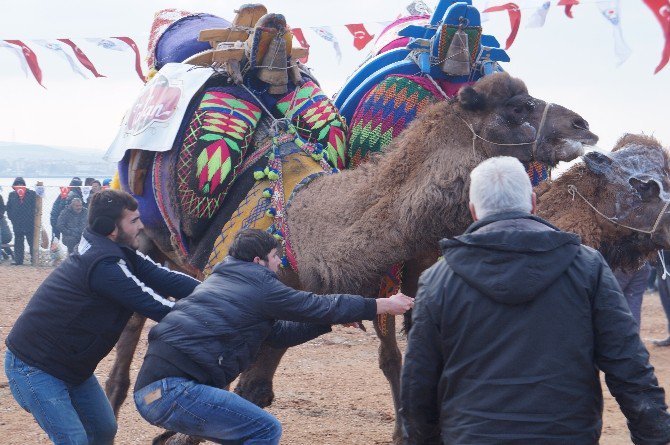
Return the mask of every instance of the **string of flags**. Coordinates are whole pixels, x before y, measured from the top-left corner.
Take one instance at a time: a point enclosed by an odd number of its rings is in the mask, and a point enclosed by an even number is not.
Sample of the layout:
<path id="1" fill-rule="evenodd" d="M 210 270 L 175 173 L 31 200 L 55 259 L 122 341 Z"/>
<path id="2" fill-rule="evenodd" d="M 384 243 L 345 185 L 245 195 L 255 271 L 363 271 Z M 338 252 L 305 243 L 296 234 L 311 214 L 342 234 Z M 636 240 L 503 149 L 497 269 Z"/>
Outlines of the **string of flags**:
<path id="1" fill-rule="evenodd" d="M 505 49 L 510 49 L 518 35 L 522 20 L 522 15 L 528 12 L 529 18 L 526 24 L 527 28 L 538 28 L 544 26 L 548 14 L 552 6 L 563 9 L 563 13 L 570 19 L 574 19 L 579 7 L 593 3 L 599 10 L 602 16 L 612 25 L 615 57 L 619 66 L 630 57 L 632 51 L 625 41 L 622 30 L 619 4 L 621 0 L 547 0 L 525 1 L 534 5 L 527 7 L 520 7 L 517 3 L 511 2 L 489 0 L 486 7 L 481 10 L 483 22 L 487 20 L 488 14 L 507 13 L 510 24 L 510 32 L 505 43 Z M 99 72 L 94 62 L 73 39 L 67 38 L 49 40 L 42 39 L 28 40 L 0 40 L 0 50 L 12 51 L 19 62 L 20 67 L 27 77 L 29 71 L 39 85 L 43 87 L 43 75 L 34 47 L 39 51 L 48 50 L 53 52 L 70 67 L 73 73 L 83 78 L 105 77 L 104 73 Z M 655 69 L 654 74 L 662 70 L 670 60 L 670 0 L 641 0 L 652 12 L 660 25 L 664 36 L 664 44 L 660 61 Z M 335 32 L 331 26 L 312 26 L 291 29 L 299 46 L 310 48 L 309 40 L 317 37 L 330 43 L 338 61 L 342 59 L 342 48 L 338 36 L 341 32 Z M 101 48 L 114 51 L 132 51 L 134 55 L 134 70 L 143 82 L 145 77 L 139 48 L 132 37 L 123 37 L 88 38 L 84 40 Z M 350 43 L 358 52 L 370 47 L 378 33 L 369 30 L 381 30 L 392 21 L 369 23 L 352 23 L 341 26 L 351 35 Z M 413 0 L 398 17 L 414 15 L 430 15 L 433 11 L 421 0 Z"/>

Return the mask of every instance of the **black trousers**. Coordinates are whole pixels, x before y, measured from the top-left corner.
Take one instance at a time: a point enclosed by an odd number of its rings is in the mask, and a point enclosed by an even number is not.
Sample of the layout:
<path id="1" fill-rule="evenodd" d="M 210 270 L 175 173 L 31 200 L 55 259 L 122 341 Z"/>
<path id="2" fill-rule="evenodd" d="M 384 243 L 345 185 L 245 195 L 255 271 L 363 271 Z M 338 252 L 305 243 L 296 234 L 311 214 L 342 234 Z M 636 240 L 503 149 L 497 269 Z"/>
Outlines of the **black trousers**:
<path id="1" fill-rule="evenodd" d="M 23 264 L 24 258 L 24 239 L 25 237 L 29 247 L 29 252 L 33 253 L 33 244 L 34 228 L 30 227 L 32 228 L 26 229 L 15 229 L 14 234 L 14 259 L 16 264 Z"/>

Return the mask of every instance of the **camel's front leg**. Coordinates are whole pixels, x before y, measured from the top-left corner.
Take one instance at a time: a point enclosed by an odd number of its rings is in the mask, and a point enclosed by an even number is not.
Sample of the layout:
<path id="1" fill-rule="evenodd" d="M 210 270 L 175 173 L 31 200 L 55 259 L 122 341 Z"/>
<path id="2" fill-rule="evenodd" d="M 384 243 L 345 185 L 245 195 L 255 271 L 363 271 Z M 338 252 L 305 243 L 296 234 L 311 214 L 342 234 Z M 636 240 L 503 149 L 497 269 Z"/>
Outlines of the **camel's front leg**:
<path id="1" fill-rule="evenodd" d="M 286 349 L 275 349 L 263 344 L 254 363 L 248 370 L 241 374 L 238 384 L 234 391 L 241 396 L 262 408 L 269 406 L 272 402 L 274 398 L 272 383 L 273 376 Z"/>
<path id="2" fill-rule="evenodd" d="M 400 444 L 401 436 L 399 417 L 400 399 L 400 377 L 402 361 L 402 356 L 396 340 L 395 323 L 395 317 L 391 315 L 387 315 L 382 317 L 377 317 L 374 322 L 374 328 L 380 340 L 379 353 L 379 365 L 391 387 L 392 394 L 396 419 L 393 434 L 393 440 L 394 444 Z"/>
<path id="3" fill-rule="evenodd" d="M 115 416 L 118 417 L 118 413 L 121 406 L 126 398 L 130 383 L 129 370 L 146 318 L 136 313 L 134 313 L 127 324 L 116 345 L 116 357 L 105 386 L 105 392 L 112 406 Z"/>

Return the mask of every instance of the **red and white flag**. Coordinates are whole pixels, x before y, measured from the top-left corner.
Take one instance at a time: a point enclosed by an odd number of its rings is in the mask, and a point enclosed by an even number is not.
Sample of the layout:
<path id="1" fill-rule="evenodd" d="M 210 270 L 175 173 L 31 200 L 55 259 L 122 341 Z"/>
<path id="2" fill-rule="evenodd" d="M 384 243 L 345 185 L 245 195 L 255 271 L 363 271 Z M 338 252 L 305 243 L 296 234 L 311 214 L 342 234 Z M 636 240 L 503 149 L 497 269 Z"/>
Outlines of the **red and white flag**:
<path id="1" fill-rule="evenodd" d="M 370 35 L 362 22 L 357 24 L 350 24 L 344 25 L 354 37 L 353 45 L 357 50 L 361 50 L 369 43 L 374 39 L 374 35 Z"/>
<path id="2" fill-rule="evenodd" d="M 138 75 L 143 82 L 145 81 L 145 77 L 142 71 L 140 54 L 139 49 L 133 40 L 129 37 L 112 37 L 108 38 L 87 38 L 86 40 L 99 46 L 105 49 L 123 52 L 129 51 L 129 49 L 133 51 L 135 56 L 135 69 Z"/>
<path id="3" fill-rule="evenodd" d="M 602 1 L 597 1 L 597 5 L 603 17 L 609 21 L 613 26 L 614 46 L 614 50 L 618 66 L 625 62 L 630 56 L 632 52 L 630 48 L 624 40 L 621 25 L 621 20 L 619 12 L 619 0 L 610 0 Z"/>
<path id="4" fill-rule="evenodd" d="M 58 39 L 58 41 L 62 42 L 70 47 L 78 61 L 96 77 L 106 77 L 98 72 L 94 65 L 90 60 L 76 44 L 69 39 Z"/>
<path id="5" fill-rule="evenodd" d="M 570 18 L 574 18 L 573 15 L 572 10 L 573 6 L 580 4 L 579 0 L 560 0 L 557 4 L 557 6 L 564 6 L 565 8 L 565 12 L 566 16 Z"/>
<path id="6" fill-rule="evenodd" d="M 661 25 L 664 36 L 665 42 L 661 60 L 659 64 L 655 69 L 654 74 L 658 73 L 662 69 L 663 69 L 670 59 L 670 0 L 643 0 L 644 2 L 652 11 Z"/>
<path id="7" fill-rule="evenodd" d="M 88 78 L 85 72 L 80 68 L 79 64 L 75 62 L 73 57 L 64 50 L 61 43 L 55 41 L 40 39 L 36 39 L 32 41 L 37 44 L 56 53 L 58 56 L 66 61 L 70 67 L 72 71 L 86 79 Z"/>
<path id="8" fill-rule="evenodd" d="M 511 32 L 506 41 L 506 45 L 505 49 L 509 49 L 514 41 L 518 32 L 521 20 L 521 13 L 520 9 L 518 5 L 514 3 L 508 3 L 503 5 L 495 6 L 485 9 L 483 12 L 487 13 L 504 11 L 508 12 L 511 28 Z"/>
<path id="9" fill-rule="evenodd" d="M 19 40 L 5 40 L 5 42 L 11 45 L 14 45 L 20 48 L 23 56 L 24 62 L 31 71 L 33 75 L 39 84 L 44 88 L 45 88 L 42 82 L 42 72 L 35 54 L 26 44 Z"/>
<path id="10" fill-rule="evenodd" d="M 526 26 L 528 28 L 536 28 L 543 27 L 546 21 L 547 16 L 551 5 L 550 1 L 545 1 L 537 8 L 529 20 Z"/>
<path id="11" fill-rule="evenodd" d="M 310 46 L 305 37 L 303 32 L 301 28 L 294 28 L 290 30 L 292 31 L 293 36 L 298 42 L 302 48 L 305 48 L 309 50 Z M 303 58 L 299 59 L 301 63 L 306 63 L 308 59 L 308 56 Z"/>

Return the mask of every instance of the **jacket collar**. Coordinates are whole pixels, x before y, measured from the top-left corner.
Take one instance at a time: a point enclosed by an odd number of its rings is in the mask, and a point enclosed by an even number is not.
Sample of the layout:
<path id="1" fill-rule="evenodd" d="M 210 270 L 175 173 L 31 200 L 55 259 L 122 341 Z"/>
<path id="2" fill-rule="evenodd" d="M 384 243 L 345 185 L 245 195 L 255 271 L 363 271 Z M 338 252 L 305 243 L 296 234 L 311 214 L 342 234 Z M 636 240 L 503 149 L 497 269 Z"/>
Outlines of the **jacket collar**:
<path id="1" fill-rule="evenodd" d="M 560 231 L 560 229 L 540 217 L 525 212 L 515 211 L 510 212 L 506 212 L 490 215 L 475 222 L 468 227 L 464 234 L 472 233 L 479 229 L 495 222 L 516 219 L 526 219 L 535 221 L 545 225 L 555 230 Z"/>

